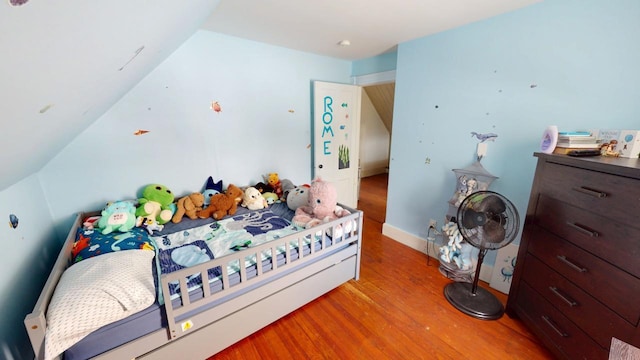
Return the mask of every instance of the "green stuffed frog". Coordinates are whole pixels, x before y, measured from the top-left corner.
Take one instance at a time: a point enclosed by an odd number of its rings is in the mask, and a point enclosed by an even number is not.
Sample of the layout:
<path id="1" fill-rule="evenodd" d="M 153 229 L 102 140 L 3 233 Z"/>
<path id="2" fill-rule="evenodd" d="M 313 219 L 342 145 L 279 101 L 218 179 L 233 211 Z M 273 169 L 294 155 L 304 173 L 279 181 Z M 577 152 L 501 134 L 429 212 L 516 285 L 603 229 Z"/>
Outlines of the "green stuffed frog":
<path id="1" fill-rule="evenodd" d="M 174 199 L 173 193 L 165 186 L 157 184 L 150 184 L 143 189 L 142 198 L 138 198 L 138 206 L 135 213 L 136 217 L 149 218 L 155 219 L 158 224 L 164 224 L 171 220 L 174 211 L 172 206 Z"/>

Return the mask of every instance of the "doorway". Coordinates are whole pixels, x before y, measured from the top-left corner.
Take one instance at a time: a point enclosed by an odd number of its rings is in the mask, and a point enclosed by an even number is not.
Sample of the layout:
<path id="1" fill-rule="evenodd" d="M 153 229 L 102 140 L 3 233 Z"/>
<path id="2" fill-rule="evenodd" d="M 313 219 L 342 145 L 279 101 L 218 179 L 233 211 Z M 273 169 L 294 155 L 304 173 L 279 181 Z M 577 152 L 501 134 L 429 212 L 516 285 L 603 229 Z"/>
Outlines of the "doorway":
<path id="1" fill-rule="evenodd" d="M 359 166 L 361 179 L 369 179 L 373 177 L 378 178 L 377 184 L 384 184 L 386 194 L 387 189 L 392 131 L 394 98 L 395 92 L 395 71 L 391 78 L 387 73 L 382 80 L 357 84 L 362 86 L 362 99 L 360 133 L 360 151 Z M 386 210 L 386 195 L 383 202 Z M 381 182 L 380 178 L 385 178 Z"/>

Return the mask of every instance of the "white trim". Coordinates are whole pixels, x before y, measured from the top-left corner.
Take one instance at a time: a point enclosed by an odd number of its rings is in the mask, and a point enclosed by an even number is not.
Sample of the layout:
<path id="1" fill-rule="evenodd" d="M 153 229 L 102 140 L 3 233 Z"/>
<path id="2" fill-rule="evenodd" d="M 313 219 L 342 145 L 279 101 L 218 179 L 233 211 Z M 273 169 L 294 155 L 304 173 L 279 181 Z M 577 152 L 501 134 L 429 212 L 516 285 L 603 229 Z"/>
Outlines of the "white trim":
<path id="1" fill-rule="evenodd" d="M 352 77 L 352 81 L 353 85 L 365 86 L 370 85 L 376 85 L 378 84 L 394 82 L 396 78 L 396 70 L 387 71 L 376 73 L 357 76 Z"/>
<path id="2" fill-rule="evenodd" d="M 382 234 L 396 241 L 423 253 L 426 253 L 427 240 L 393 226 L 385 222 L 382 227 Z M 491 281 L 493 270 L 493 266 L 485 263 L 483 263 L 480 272 L 480 279 L 488 283 Z M 437 259 L 437 254 L 430 254 L 431 256 Z"/>

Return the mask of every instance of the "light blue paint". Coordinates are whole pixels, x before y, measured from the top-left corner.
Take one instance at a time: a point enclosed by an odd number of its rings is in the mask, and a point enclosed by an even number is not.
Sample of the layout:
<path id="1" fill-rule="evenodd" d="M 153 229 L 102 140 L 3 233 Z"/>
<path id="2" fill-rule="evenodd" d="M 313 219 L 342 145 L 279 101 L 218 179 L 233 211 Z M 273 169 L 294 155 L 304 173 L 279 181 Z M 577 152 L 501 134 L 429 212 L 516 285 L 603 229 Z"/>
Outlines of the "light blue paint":
<path id="1" fill-rule="evenodd" d="M 355 61 L 352 64 L 352 76 L 358 76 L 369 74 L 378 73 L 387 71 L 396 70 L 397 64 L 397 51 L 386 53 L 373 57 Z"/>
<path id="2" fill-rule="evenodd" d="M 640 2 L 632 0 L 603 1 L 553 0 L 446 32 L 400 44 L 398 55 L 387 214 L 386 223 L 426 239 L 428 218 L 443 220 L 448 208 L 447 201 L 455 189 L 454 168 L 464 168 L 473 162 L 478 141 L 468 135 L 471 131 L 496 133 L 500 136 L 488 144 L 488 152 L 481 162 L 488 171 L 499 177 L 490 188 L 509 198 L 517 207 L 524 221 L 535 165 L 534 151 L 538 151 L 543 131 L 549 125 L 557 125 L 562 131 L 595 128 L 623 129 L 638 128 L 640 88 L 640 48 L 636 45 L 640 34 Z M 485 261 L 493 264 L 496 252 L 490 252 Z"/>
<path id="3" fill-rule="evenodd" d="M 41 289 L 59 252 L 61 241 L 53 231 L 54 227 L 40 182 L 36 175 L 32 175 L 0 192 L 0 213 L 4 219 L 0 227 L 0 238 L 1 242 L 0 262 L 2 266 L 0 273 L 0 349 L 0 357 L 20 359 L 33 358 L 28 336 L 23 324 L 24 316 L 32 310 Z M 21 222 L 15 230 L 8 225 L 8 213 L 16 214 Z"/>
<path id="4" fill-rule="evenodd" d="M 65 219 L 73 212 L 83 209 L 98 209 L 107 201 L 138 198 L 142 187 L 153 182 L 167 186 L 178 196 L 202 190 L 209 176 L 223 180 L 225 187 L 230 183 L 242 186 L 263 181 L 262 174 L 278 172 L 282 178 L 289 179 L 296 184 L 311 182 L 311 151 L 307 148 L 311 138 L 311 80 L 344 83 L 350 82 L 350 62 L 291 50 L 205 31 L 198 31 L 91 126 L 64 149 L 41 172 L 44 188 L 51 203 L 54 220 Z M 210 109 L 211 101 L 218 101 L 223 109 L 218 113 Z M 150 130 L 146 135 L 134 136 L 133 132 L 138 129 Z M 59 228 L 60 236 L 69 229 L 65 224 Z"/>
<path id="5" fill-rule="evenodd" d="M 0 258 L 4 269 L 0 276 L 0 350 L 17 358 L 29 358 L 29 342 L 21 320 L 34 304 L 76 211 L 101 208 L 106 201 L 137 198 L 142 187 L 149 183 L 165 184 L 178 194 L 201 190 L 209 176 L 242 185 L 262 180 L 260 174 L 275 171 L 297 183 L 310 182 L 310 92 L 312 80 L 348 83 L 349 77 L 397 69 L 397 75 L 387 223 L 426 239 L 427 218 L 443 219 L 456 182 L 451 169 L 464 167 L 473 162 L 477 141 L 469 136 L 470 131 L 498 133 L 482 162 L 487 170 L 500 177 L 491 188 L 507 196 L 524 216 L 535 166 L 534 152 L 547 125 L 556 124 L 562 131 L 591 128 L 637 129 L 640 70 L 640 50 L 635 44 L 640 35 L 640 3 L 635 0 L 552 0 L 457 29 L 401 44 L 396 55 L 387 54 L 351 63 L 203 31 L 199 31 L 124 96 L 97 121 L 72 141 L 37 174 L 21 181 L 0 192 L 0 209 L 6 224 L 0 228 L 0 239 L 5 240 Z M 12 212 L 20 218 L 20 227 L 11 229 L 5 219 Z M 29 273 L 31 287 L 17 286 L 23 273 Z M 221 114 L 210 111 L 209 104 L 215 100 L 223 106 Z M 148 135 L 132 136 L 137 129 L 149 129 Z M 490 252 L 485 261 L 492 264 L 495 252 Z M 228 151 L 241 145 L 243 150 Z"/>

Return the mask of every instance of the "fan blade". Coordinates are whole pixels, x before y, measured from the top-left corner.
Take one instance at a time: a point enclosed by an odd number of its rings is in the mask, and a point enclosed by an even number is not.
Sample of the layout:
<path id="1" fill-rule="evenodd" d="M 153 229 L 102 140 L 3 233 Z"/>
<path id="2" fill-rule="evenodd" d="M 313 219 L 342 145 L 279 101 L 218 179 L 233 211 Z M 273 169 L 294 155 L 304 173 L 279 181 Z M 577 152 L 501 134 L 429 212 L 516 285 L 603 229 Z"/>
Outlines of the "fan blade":
<path id="1" fill-rule="evenodd" d="M 491 218 L 482 226 L 483 232 L 483 238 L 485 242 L 494 243 L 499 243 L 504 240 L 506 235 L 506 231 L 503 225 L 505 218 L 501 213 L 497 218 L 495 216 Z"/>
<path id="2" fill-rule="evenodd" d="M 464 210 L 463 215 L 461 218 L 462 226 L 467 229 L 471 229 L 485 224 L 486 220 L 486 216 L 484 213 L 475 211 L 470 208 Z"/>
<path id="3" fill-rule="evenodd" d="M 504 201 L 499 197 L 495 195 L 489 195 L 482 199 L 476 208 L 477 211 L 487 213 L 496 214 L 500 214 L 506 212 L 506 205 Z"/>

